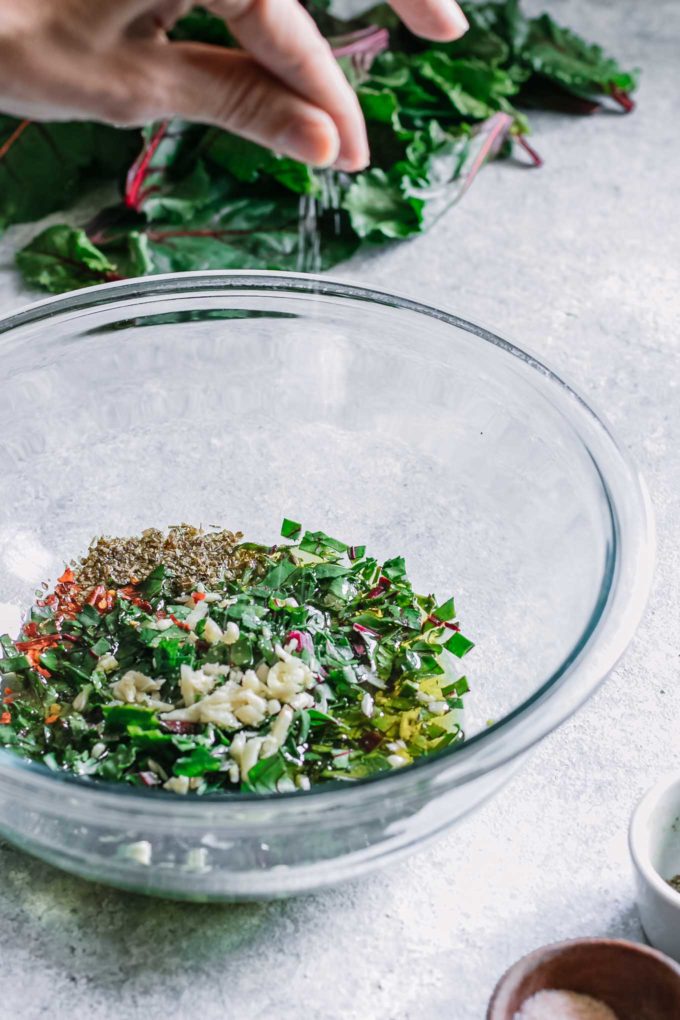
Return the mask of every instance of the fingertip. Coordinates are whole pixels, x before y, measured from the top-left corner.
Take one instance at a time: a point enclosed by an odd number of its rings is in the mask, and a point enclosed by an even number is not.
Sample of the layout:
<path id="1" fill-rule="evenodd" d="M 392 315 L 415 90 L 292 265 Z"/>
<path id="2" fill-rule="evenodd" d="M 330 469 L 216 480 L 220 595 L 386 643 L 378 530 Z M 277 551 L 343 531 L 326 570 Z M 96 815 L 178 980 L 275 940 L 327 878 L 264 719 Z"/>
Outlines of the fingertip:
<path id="1" fill-rule="evenodd" d="M 461 39 L 470 27 L 470 23 L 458 4 L 454 4 L 448 19 L 449 23 L 442 31 L 442 35 L 438 37 L 440 43 L 452 43 L 457 39 Z"/>
<path id="2" fill-rule="evenodd" d="M 450 19 L 451 23 L 450 28 L 451 34 L 448 41 L 452 41 L 462 37 L 468 30 L 470 26 L 467 18 L 462 9 L 455 3 L 451 12 Z"/>
<path id="3" fill-rule="evenodd" d="M 332 118 L 322 111 L 309 109 L 309 111 L 299 114 L 282 128 L 274 142 L 274 149 L 304 163 L 319 167 L 331 166 L 337 161 L 340 151 L 340 140 L 337 128 Z"/>
<path id="4" fill-rule="evenodd" d="M 345 156 L 340 156 L 333 164 L 334 168 L 340 170 L 348 172 L 359 172 L 367 168 L 370 162 L 370 155 L 366 154 L 354 158 Z"/>
<path id="5" fill-rule="evenodd" d="M 462 37 L 469 29 L 469 23 L 464 13 L 457 3 L 449 2 L 444 9 L 438 5 L 435 19 L 433 10 L 426 11 L 422 9 L 419 13 L 419 22 L 417 26 L 411 25 L 411 29 L 416 34 L 426 39 L 441 42 L 452 42 Z"/>
<path id="6" fill-rule="evenodd" d="M 337 158 L 334 162 L 335 168 L 351 172 L 356 172 L 364 169 L 370 164 L 370 154 L 367 137 L 352 137 L 351 144 L 343 143 Z"/>
<path id="7" fill-rule="evenodd" d="M 351 103 L 348 110 L 335 120 L 339 130 L 341 141 L 340 151 L 335 166 L 339 169 L 354 172 L 364 169 L 370 163 L 370 152 L 366 124 L 361 107 L 355 93 L 351 89 Z"/>

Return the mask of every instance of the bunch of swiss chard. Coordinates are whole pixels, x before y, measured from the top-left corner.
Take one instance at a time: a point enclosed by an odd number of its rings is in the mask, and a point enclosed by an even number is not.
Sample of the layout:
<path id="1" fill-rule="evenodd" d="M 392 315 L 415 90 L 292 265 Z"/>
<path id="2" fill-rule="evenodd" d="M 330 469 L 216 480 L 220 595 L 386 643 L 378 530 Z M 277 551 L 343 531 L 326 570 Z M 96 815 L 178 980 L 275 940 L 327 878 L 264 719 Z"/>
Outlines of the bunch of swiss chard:
<path id="1" fill-rule="evenodd" d="M 362 547 L 350 546 L 321 532 L 303 532 L 298 523 L 284 520 L 281 534 L 292 541 L 272 548 L 247 544 L 265 570 L 245 567 L 238 577 L 180 594 L 161 561 L 145 579 L 116 588 L 107 577 L 92 587 L 82 585 L 69 567 L 50 594 L 43 594 L 31 609 L 17 640 L 0 637 L 3 689 L 0 743 L 56 771 L 182 793 L 295 791 L 328 780 L 349 782 L 400 767 L 463 740 L 463 700 L 469 685 L 456 664 L 473 646 L 460 632 L 452 598 L 442 603 L 414 592 L 401 556 L 380 563 Z"/>
<path id="2" fill-rule="evenodd" d="M 407 238 L 425 231 L 465 190 L 486 158 L 509 153 L 516 143 L 536 165 L 541 159 L 526 140 L 530 124 L 519 108 L 541 107 L 588 115 L 608 103 L 629 112 L 637 77 L 546 14 L 527 18 L 516 0 L 464 4 L 471 28 L 461 40 L 450 44 L 428 44 L 412 36 L 383 4 L 351 23 L 338 22 L 318 0 L 309 4 L 359 96 L 367 122 L 373 162 L 369 169 L 354 175 L 319 172 L 221 130 L 175 121 L 151 124 L 140 131 L 119 130 L 92 124 L 42 124 L 0 116 L 0 226 L 34 220 L 71 204 L 87 184 L 104 179 L 118 181 L 122 195 L 118 205 L 104 209 L 90 223 L 55 225 L 37 235 L 16 257 L 26 281 L 56 292 L 138 275 L 197 269 L 240 268 L 289 270 L 324 269 L 350 256 L 360 244 Z M 178 23 L 175 35 L 223 46 L 233 44 L 222 22 L 199 8 Z M 309 239 L 302 223 L 316 231 L 315 264 L 310 262 Z"/>

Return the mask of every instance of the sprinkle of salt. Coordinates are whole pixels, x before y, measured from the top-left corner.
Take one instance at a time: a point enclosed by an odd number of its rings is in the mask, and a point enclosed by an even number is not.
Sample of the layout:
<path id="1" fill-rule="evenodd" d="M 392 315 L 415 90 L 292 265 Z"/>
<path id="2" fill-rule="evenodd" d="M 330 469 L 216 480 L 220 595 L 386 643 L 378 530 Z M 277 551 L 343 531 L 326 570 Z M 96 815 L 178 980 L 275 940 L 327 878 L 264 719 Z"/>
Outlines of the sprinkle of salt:
<path id="1" fill-rule="evenodd" d="M 616 1014 L 606 1004 L 587 995 L 567 991 L 545 990 L 537 993 L 525 1002 L 515 1016 L 514 1020 L 617 1020 Z"/>

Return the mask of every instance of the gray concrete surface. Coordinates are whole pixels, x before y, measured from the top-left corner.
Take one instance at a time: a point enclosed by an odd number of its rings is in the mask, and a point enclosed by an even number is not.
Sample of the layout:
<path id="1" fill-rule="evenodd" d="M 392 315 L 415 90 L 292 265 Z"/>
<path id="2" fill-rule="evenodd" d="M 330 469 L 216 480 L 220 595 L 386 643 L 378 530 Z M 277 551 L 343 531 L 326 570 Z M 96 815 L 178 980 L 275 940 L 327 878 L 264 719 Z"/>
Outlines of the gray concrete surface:
<path id="1" fill-rule="evenodd" d="M 423 240 L 359 259 L 341 269 L 337 275 L 404 291 L 478 320 L 544 356 L 603 410 L 641 466 L 656 505 L 660 557 L 654 591 L 644 623 L 620 666 L 582 711 L 538 749 L 527 767 L 498 798 L 430 848 L 391 870 L 327 893 L 280 903 L 225 908 L 165 904 L 81 883 L 4 846 L 0 847 L 0 1018 L 86 1017 L 90 1020 L 185 1020 L 481 1020 L 494 981 L 517 956 L 547 941 L 588 934 L 641 939 L 626 846 L 626 824 L 638 795 L 659 773 L 680 765 L 680 461 L 678 385 L 680 377 L 680 133 L 678 129 L 680 13 L 679 0 L 551 1 L 553 12 L 645 70 L 635 116 L 604 115 L 589 119 L 536 118 L 535 144 L 547 161 L 540 173 L 508 164 L 488 168 L 462 203 Z M 0 297 L 5 311 L 30 299 L 12 271 L 10 252 L 23 231 L 14 231 L 0 243 Z"/>

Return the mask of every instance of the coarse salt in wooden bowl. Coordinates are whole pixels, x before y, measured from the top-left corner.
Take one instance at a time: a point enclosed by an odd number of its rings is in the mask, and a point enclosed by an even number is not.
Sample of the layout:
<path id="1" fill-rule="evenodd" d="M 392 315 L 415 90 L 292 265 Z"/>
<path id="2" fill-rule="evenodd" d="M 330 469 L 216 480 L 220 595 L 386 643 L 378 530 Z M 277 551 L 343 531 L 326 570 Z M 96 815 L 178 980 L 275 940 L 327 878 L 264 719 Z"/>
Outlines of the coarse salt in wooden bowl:
<path id="1" fill-rule="evenodd" d="M 507 971 L 497 985 L 488 1008 L 487 1020 L 513 1020 L 526 1001 L 540 991 L 549 990 L 569 991 L 587 995 L 607 1005 L 620 1020 L 680 1020 L 680 965 L 650 947 L 621 940 L 597 939 L 578 939 L 545 946 L 522 958 Z"/>

